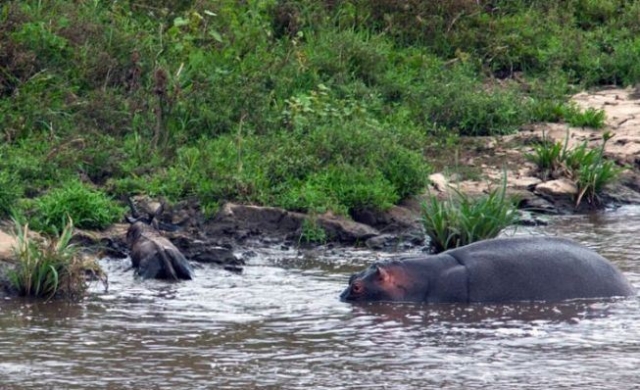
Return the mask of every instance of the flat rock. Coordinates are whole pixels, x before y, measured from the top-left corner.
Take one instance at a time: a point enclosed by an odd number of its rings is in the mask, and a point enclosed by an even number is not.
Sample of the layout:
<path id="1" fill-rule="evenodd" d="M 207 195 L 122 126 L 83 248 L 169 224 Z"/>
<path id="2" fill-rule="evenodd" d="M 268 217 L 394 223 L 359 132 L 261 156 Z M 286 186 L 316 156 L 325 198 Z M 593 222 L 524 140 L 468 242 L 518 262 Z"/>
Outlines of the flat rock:
<path id="1" fill-rule="evenodd" d="M 316 221 L 325 231 L 330 240 L 348 244 L 363 242 L 375 236 L 379 235 L 379 231 L 371 226 L 360 223 L 340 217 L 336 217 L 329 215 L 324 215 L 317 217 Z"/>
<path id="2" fill-rule="evenodd" d="M 0 230 L 0 260 L 9 260 L 13 258 L 14 254 L 14 249 L 17 245 L 17 240 L 15 237 Z"/>
<path id="3" fill-rule="evenodd" d="M 574 182 L 568 179 L 562 178 L 560 179 L 547 181 L 539 184 L 535 187 L 535 192 L 541 194 L 556 197 L 572 197 L 577 195 L 578 191 L 577 187 Z"/>

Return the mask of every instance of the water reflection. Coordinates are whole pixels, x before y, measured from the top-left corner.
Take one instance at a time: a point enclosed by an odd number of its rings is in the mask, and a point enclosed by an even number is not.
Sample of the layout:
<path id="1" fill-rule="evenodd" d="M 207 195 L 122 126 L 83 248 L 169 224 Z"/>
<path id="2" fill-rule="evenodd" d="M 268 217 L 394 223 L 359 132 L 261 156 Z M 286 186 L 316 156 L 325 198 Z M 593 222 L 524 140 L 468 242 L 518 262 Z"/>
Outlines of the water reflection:
<path id="1" fill-rule="evenodd" d="M 81 304 L 26 302 L 12 299 L 0 303 L 0 389 L 100 388 L 127 389 L 250 389 L 267 388 L 282 389 L 377 388 L 402 389 L 447 388 L 538 389 L 561 388 L 632 388 L 640 379 L 636 369 L 640 364 L 640 299 L 584 300 L 551 304 L 537 303 L 501 305 L 400 305 L 378 304 L 353 306 L 337 301 L 350 273 L 391 254 L 359 250 L 316 252 L 259 248 L 241 276 L 206 266 L 198 269 L 194 282 L 172 283 L 134 280 L 126 262 L 110 260 L 102 261 L 110 276 L 110 291 L 105 293 L 99 287 Z M 636 286 L 640 286 L 639 244 L 634 234 L 640 227 L 640 208 L 625 208 L 602 215 L 565 217 L 543 228 L 518 229 L 514 234 L 542 234 L 568 236 L 595 249 L 618 264 Z"/>

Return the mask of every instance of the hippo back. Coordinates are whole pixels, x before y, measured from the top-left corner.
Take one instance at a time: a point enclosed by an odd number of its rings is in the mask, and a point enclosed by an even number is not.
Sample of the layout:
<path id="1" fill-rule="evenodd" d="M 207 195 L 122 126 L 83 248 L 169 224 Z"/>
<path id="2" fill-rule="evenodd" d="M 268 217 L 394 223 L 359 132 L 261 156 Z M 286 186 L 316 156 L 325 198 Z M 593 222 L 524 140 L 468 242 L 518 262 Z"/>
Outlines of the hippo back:
<path id="1" fill-rule="evenodd" d="M 496 302 L 541 300 L 548 301 L 558 301 L 563 299 L 626 296 L 634 294 L 634 289 L 618 269 L 610 262 L 595 252 L 570 240 L 550 237 L 495 238 L 444 252 L 454 258 L 467 269 L 469 302 Z"/>

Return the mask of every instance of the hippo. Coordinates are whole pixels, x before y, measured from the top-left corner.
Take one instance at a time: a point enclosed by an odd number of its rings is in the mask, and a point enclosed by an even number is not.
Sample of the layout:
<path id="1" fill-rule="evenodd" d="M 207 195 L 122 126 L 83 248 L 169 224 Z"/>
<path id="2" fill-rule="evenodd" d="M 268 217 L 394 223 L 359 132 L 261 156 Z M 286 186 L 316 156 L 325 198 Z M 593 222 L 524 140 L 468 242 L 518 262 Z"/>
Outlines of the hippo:
<path id="1" fill-rule="evenodd" d="M 177 247 L 159 233 L 159 224 L 156 218 L 162 211 L 164 207 L 164 202 L 149 219 L 141 219 L 132 201 L 128 199 L 134 218 L 129 217 L 125 218 L 131 225 L 128 230 L 126 236 L 133 268 L 137 269 L 136 273 L 143 278 L 168 279 L 177 280 L 182 279 L 189 280 L 193 278 L 193 269 L 185 257 Z"/>
<path id="2" fill-rule="evenodd" d="M 362 271 L 351 276 L 348 287 L 340 296 L 342 301 L 354 303 L 359 302 L 479 303 L 499 303 L 529 301 L 543 301 L 552 302 L 571 299 L 634 296 L 635 290 L 622 273 L 609 261 L 595 252 L 569 239 L 536 236 L 531 237 L 498 238 L 481 241 L 433 255 L 412 256 L 374 264 Z"/>

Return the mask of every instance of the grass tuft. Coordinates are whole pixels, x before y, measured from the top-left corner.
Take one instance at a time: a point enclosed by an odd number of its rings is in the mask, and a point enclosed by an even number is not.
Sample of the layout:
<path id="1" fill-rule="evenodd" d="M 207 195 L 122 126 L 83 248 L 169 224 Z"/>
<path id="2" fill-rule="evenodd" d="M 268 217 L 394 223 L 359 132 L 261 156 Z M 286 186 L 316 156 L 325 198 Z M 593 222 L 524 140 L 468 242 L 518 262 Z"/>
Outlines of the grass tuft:
<path id="1" fill-rule="evenodd" d="M 73 232 L 73 225 L 71 219 L 56 239 L 36 239 L 31 233 L 27 223 L 23 226 L 15 220 L 14 221 L 17 244 L 15 251 L 17 262 L 14 268 L 8 271 L 8 278 L 11 285 L 21 296 L 49 299 L 56 297 L 66 297 L 72 299 L 81 298 L 87 289 L 86 273 L 91 272 L 94 277 L 98 277 L 106 285 L 106 276 L 94 260 L 84 260 L 76 248 L 70 242 Z"/>
<path id="2" fill-rule="evenodd" d="M 599 206 L 602 192 L 605 186 L 616 181 L 625 168 L 618 167 L 613 161 L 604 159 L 604 150 L 607 142 L 614 136 L 606 131 L 602 137 L 603 142 L 599 148 L 591 149 L 587 147 L 586 141 L 572 149 L 567 149 L 568 137 L 563 144 L 561 142 L 552 143 L 545 139 L 539 144 L 534 146 L 534 152 L 524 155 L 528 160 L 537 164 L 539 177 L 543 180 L 556 179 L 563 175 L 575 182 L 578 189 L 578 193 L 575 200 L 577 208 L 583 200 L 594 206 Z"/>
<path id="3" fill-rule="evenodd" d="M 463 246 L 477 241 L 496 237 L 503 229 L 516 223 L 519 217 L 513 202 L 506 197 L 506 178 L 501 188 L 492 190 L 488 195 L 477 198 L 473 198 L 454 189 L 447 200 L 441 201 L 432 195 L 422 205 L 422 220 L 427 234 L 430 238 L 430 247 L 433 253 L 438 253 L 453 248 Z"/>
<path id="4" fill-rule="evenodd" d="M 101 191 L 91 189 L 79 181 L 75 180 L 68 183 L 63 187 L 55 189 L 34 200 L 33 205 L 34 209 L 31 221 L 33 228 L 38 231 L 51 234 L 58 234 L 66 228 L 66 221 L 70 218 L 75 221 L 76 227 L 84 229 L 103 229 L 121 218 L 124 213 L 123 208 L 119 206 L 109 197 Z"/>

